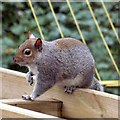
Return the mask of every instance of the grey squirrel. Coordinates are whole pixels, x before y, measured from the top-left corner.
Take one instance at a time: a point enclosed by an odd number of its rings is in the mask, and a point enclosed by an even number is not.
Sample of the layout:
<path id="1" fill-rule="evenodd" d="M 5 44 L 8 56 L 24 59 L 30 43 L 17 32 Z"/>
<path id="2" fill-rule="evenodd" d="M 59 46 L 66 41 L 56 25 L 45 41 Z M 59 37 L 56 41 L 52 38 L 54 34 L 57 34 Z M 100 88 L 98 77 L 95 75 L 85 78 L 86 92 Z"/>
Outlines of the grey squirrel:
<path id="1" fill-rule="evenodd" d="M 22 98 L 28 100 L 34 100 L 34 99 L 42 94 L 57 83 L 63 87 L 65 92 L 67 93 L 71 93 L 77 88 L 88 88 L 103 91 L 103 87 L 99 82 L 94 76 L 95 68 L 95 63 L 92 55 L 90 51 L 87 46 L 78 40 L 77 40 L 73 38 L 63 38 L 55 40 L 51 42 L 44 41 L 40 38 L 36 38 L 33 34 L 29 32 L 28 37 L 28 39 L 23 43 L 22 43 L 17 51 L 15 56 L 13 58 L 14 61 L 21 66 L 27 66 L 29 70 L 27 74 L 27 79 L 30 85 L 34 84 L 33 83 L 33 75 L 37 76 L 36 77 L 35 84 L 33 91 L 31 95 L 23 95 Z"/>

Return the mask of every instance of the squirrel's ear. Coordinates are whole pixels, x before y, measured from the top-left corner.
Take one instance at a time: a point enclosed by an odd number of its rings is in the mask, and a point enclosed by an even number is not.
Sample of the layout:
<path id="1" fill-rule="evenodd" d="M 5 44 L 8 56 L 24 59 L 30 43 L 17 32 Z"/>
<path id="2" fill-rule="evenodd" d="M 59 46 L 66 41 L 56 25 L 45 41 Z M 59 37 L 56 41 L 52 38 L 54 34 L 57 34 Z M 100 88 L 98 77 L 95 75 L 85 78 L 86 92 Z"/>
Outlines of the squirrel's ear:
<path id="1" fill-rule="evenodd" d="M 29 30 L 28 35 L 28 39 L 35 38 L 35 37 Z"/>
<path id="2" fill-rule="evenodd" d="M 42 42 L 41 38 L 38 38 L 35 43 L 34 46 L 34 47 L 40 51 L 42 50 Z"/>

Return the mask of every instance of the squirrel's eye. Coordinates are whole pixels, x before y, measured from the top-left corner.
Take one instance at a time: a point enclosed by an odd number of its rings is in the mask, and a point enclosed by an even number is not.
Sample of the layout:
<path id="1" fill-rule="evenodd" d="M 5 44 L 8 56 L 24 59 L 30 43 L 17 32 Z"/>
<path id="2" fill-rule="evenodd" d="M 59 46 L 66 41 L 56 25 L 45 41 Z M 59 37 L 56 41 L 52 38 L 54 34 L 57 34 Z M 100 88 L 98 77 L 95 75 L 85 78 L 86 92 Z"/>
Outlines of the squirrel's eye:
<path id="1" fill-rule="evenodd" d="M 29 49 L 26 49 L 25 48 L 24 53 L 26 56 L 30 56 L 32 53 L 33 52 Z"/>

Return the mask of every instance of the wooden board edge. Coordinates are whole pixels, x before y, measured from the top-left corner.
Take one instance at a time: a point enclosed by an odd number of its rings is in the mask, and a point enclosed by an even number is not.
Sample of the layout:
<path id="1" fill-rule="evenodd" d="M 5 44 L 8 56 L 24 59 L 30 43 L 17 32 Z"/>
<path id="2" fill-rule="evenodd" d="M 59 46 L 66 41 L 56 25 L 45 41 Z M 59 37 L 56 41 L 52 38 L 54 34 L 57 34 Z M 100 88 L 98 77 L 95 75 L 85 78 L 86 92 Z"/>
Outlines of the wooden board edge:
<path id="1" fill-rule="evenodd" d="M 29 110 L 23 108 L 17 107 L 3 103 L 0 102 L 0 109 L 6 111 L 8 111 L 12 113 L 14 112 L 14 113 L 22 115 L 25 117 L 30 118 L 59 118 L 54 116 L 53 116 L 41 113 L 37 112 L 36 112 Z M 12 117 L 11 115 L 10 117 Z"/>

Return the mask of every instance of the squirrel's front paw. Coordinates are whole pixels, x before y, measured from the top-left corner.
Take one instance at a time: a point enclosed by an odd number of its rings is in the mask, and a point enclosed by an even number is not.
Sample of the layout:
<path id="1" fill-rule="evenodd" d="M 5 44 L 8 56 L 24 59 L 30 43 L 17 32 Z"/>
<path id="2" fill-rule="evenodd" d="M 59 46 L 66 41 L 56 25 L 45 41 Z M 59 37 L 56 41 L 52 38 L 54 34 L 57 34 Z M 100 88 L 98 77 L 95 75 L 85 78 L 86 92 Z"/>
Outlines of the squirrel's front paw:
<path id="1" fill-rule="evenodd" d="M 34 100 L 34 98 L 33 98 L 29 95 L 22 95 L 22 99 L 25 100 Z"/>
<path id="2" fill-rule="evenodd" d="M 33 83 L 33 76 L 32 72 L 28 72 L 26 78 L 29 84 L 32 85 Z"/>

